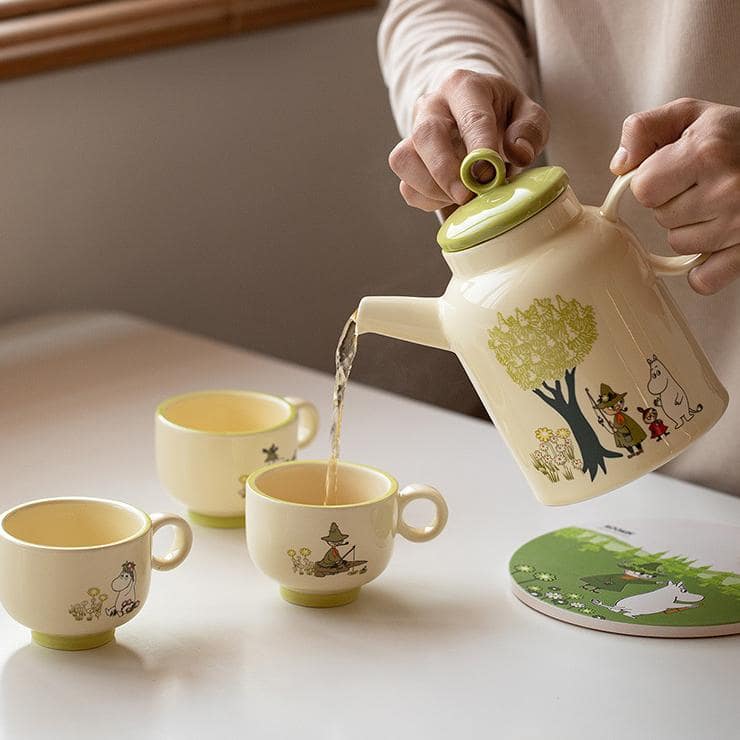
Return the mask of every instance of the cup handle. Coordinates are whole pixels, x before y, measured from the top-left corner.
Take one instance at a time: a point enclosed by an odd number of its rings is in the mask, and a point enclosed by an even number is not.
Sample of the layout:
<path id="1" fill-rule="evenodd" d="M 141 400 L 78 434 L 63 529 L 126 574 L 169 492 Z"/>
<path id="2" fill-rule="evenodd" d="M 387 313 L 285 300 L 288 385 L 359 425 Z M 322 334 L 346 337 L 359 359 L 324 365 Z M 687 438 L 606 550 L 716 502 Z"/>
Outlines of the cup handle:
<path id="1" fill-rule="evenodd" d="M 303 448 L 312 442 L 315 437 L 318 430 L 319 422 L 319 416 L 317 408 L 313 403 L 297 397 L 285 396 L 284 399 L 291 404 L 296 407 L 298 415 L 298 447 Z"/>
<path id="2" fill-rule="evenodd" d="M 397 531 L 406 539 L 413 542 L 424 542 L 435 538 L 445 527 L 448 517 L 448 507 L 440 492 L 431 486 L 420 484 L 410 484 L 400 491 L 398 503 L 398 518 Z M 403 520 L 403 513 L 407 505 L 416 499 L 425 499 L 430 501 L 434 504 L 436 511 L 434 520 L 431 524 L 424 527 L 412 527 Z"/>
<path id="3" fill-rule="evenodd" d="M 152 556 L 152 568 L 162 571 L 170 570 L 180 565 L 190 552 L 193 540 L 192 530 L 188 524 L 182 517 L 172 514 L 155 513 L 150 515 L 152 526 L 152 537 L 161 527 L 170 526 L 175 527 L 175 535 L 172 547 L 163 557 Z"/>
<path id="4" fill-rule="evenodd" d="M 647 252 L 646 257 L 657 276 L 677 276 L 686 274 L 693 268 L 701 264 L 708 259 L 710 255 L 706 253 L 673 257 L 657 255 Z M 638 168 L 616 178 L 600 209 L 600 215 L 609 221 L 615 223 L 619 221 L 618 209 L 622 197 L 628 188 Z"/>

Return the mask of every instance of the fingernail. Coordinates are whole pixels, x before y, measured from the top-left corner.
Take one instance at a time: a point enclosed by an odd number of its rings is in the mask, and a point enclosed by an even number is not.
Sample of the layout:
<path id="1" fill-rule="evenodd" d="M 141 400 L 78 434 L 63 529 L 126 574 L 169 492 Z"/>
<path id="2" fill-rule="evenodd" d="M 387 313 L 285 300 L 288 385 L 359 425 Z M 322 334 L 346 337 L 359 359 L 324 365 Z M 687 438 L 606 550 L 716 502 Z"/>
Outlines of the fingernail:
<path id="1" fill-rule="evenodd" d="M 471 192 L 467 188 L 463 183 L 458 181 L 453 184 L 451 188 L 451 194 L 457 204 L 461 205 L 467 201 Z"/>
<path id="2" fill-rule="evenodd" d="M 708 285 L 702 277 L 704 273 L 701 269 L 701 265 L 690 270 L 688 277 L 689 283 L 693 290 L 701 295 L 711 295 L 716 292 L 712 287 Z"/>
<path id="3" fill-rule="evenodd" d="M 626 164 L 628 157 L 628 152 L 624 147 L 620 146 L 614 155 L 610 163 L 610 170 L 615 171 L 619 170 Z"/>
<path id="4" fill-rule="evenodd" d="M 523 138 L 518 138 L 513 142 L 517 148 L 525 153 L 525 157 L 521 160 L 523 164 L 528 164 L 533 161 L 535 157 L 535 153 L 533 148 L 530 142 Z"/>

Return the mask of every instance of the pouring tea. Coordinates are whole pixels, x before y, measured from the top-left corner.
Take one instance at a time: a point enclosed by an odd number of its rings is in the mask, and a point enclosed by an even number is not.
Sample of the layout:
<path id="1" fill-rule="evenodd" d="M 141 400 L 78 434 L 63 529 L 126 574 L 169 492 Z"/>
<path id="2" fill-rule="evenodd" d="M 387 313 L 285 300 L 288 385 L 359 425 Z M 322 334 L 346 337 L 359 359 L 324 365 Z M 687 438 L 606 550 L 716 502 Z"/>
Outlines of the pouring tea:
<path id="1" fill-rule="evenodd" d="M 548 505 L 571 504 L 611 491 L 670 461 L 715 424 L 727 408 L 728 396 L 661 278 L 670 275 L 683 275 L 706 258 L 702 255 L 667 257 L 649 253 L 618 215 L 619 201 L 629 186 L 633 172 L 617 178 L 601 207 L 581 205 L 569 185 L 566 170 L 553 166 L 530 169 L 506 182 L 504 161 L 494 150 L 473 150 L 461 163 L 461 181 L 478 196 L 454 212 L 440 228 L 437 238 L 453 278 L 440 298 L 366 297 L 360 303 L 356 315 L 357 333 L 375 333 L 454 352 L 539 500 Z M 493 165 L 497 174 L 491 182 L 479 183 L 471 170 L 481 159 Z"/>

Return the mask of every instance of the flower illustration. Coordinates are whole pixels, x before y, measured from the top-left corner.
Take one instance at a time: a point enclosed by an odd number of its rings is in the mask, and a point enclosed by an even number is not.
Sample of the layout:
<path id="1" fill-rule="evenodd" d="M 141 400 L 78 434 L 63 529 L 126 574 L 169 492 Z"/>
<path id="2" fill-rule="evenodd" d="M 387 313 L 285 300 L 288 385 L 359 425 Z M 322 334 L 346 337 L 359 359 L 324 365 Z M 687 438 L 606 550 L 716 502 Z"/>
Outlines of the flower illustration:
<path id="1" fill-rule="evenodd" d="M 535 585 L 531 585 L 526 588 L 527 592 L 532 595 L 536 597 L 540 596 L 542 592 L 542 588 L 539 586 Z"/>
<path id="2" fill-rule="evenodd" d="M 551 573 L 541 571 L 534 574 L 534 578 L 541 581 L 546 582 L 551 582 L 557 580 L 557 576 Z"/>
<path id="3" fill-rule="evenodd" d="M 99 587 L 90 587 L 86 593 L 90 598 L 75 604 L 70 605 L 68 612 L 77 621 L 85 620 L 90 621 L 99 619 L 101 615 L 104 602 L 108 599 L 108 595 L 102 592 Z"/>
<path id="4" fill-rule="evenodd" d="M 556 600 L 562 599 L 562 594 L 558 591 L 551 590 L 546 592 L 546 597 L 551 599 Z"/>
<path id="5" fill-rule="evenodd" d="M 564 427 L 556 430 L 556 435 L 561 438 L 565 439 L 569 437 L 571 433 L 569 429 Z"/>
<path id="6" fill-rule="evenodd" d="M 582 460 L 577 458 L 577 459 L 574 460 L 574 465 L 579 468 L 582 468 L 583 464 L 583 462 Z"/>
<path id="7" fill-rule="evenodd" d="M 536 460 L 540 460 L 543 458 L 543 454 L 541 450 L 538 449 L 533 452 L 533 455 Z"/>
<path id="8" fill-rule="evenodd" d="M 587 607 L 587 608 L 580 609 L 581 613 L 588 615 L 593 615 L 594 613 L 594 611 L 590 608 Z"/>
<path id="9" fill-rule="evenodd" d="M 293 548 L 287 550 L 287 554 L 292 558 L 296 555 L 296 553 L 295 549 L 291 549 Z"/>
<path id="10" fill-rule="evenodd" d="M 569 606 L 573 608 L 580 609 L 584 608 L 584 603 L 577 601 L 572 601 L 574 602 L 570 602 Z"/>
<path id="11" fill-rule="evenodd" d="M 552 430 L 546 427 L 541 427 L 536 429 L 534 433 L 535 437 L 542 443 L 545 443 L 549 441 L 553 435 Z"/>
<path id="12" fill-rule="evenodd" d="M 566 463 L 566 459 L 564 455 L 562 454 L 557 454 L 555 457 L 555 463 L 558 465 L 563 465 Z"/>
<path id="13" fill-rule="evenodd" d="M 300 550 L 300 555 L 304 557 L 308 557 L 311 553 L 312 551 L 308 548 L 303 546 Z"/>
<path id="14" fill-rule="evenodd" d="M 579 600 L 581 596 L 580 594 L 571 592 L 571 593 L 566 594 L 565 597 L 569 600 Z"/>
<path id="15" fill-rule="evenodd" d="M 535 570 L 534 566 L 529 565 L 525 564 L 521 564 L 513 567 L 513 572 L 522 573 L 531 573 Z"/>

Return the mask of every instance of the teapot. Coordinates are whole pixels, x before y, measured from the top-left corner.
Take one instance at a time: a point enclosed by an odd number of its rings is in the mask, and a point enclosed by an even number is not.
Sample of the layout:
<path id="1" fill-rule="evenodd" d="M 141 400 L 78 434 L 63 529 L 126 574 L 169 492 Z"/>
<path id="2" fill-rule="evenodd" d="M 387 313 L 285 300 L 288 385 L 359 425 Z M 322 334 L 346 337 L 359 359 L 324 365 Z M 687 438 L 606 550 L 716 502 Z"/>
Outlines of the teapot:
<path id="1" fill-rule="evenodd" d="M 557 166 L 532 168 L 506 181 L 505 163 L 496 151 L 481 148 L 468 154 L 461 164 L 461 180 L 477 196 L 450 215 L 436 236 L 453 277 L 442 297 L 364 297 L 356 312 L 357 334 L 371 332 L 454 352 L 538 499 L 549 506 L 574 503 L 614 490 L 671 460 L 716 423 L 728 406 L 728 396 L 661 277 L 683 275 L 706 259 L 706 255 L 664 257 L 648 252 L 618 215 L 618 205 L 635 171 L 617 178 L 600 208 L 581 204 L 570 187 L 566 170 Z M 496 177 L 484 184 L 475 179 L 472 167 L 481 160 L 493 165 Z"/>

